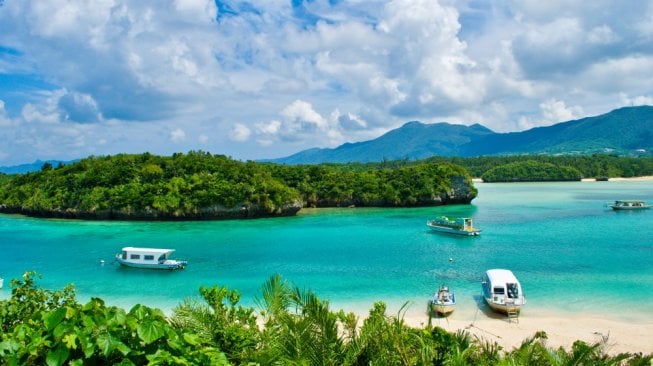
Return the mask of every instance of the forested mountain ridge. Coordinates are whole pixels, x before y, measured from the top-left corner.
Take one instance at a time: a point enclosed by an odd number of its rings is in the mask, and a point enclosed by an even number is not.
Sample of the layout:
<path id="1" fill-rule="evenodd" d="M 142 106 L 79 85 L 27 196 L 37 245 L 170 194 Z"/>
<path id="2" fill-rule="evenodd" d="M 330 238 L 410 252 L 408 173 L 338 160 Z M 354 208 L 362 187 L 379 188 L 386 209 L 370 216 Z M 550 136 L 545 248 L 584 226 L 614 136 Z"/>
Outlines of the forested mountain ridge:
<path id="1" fill-rule="evenodd" d="M 417 160 L 427 158 L 435 155 L 444 156 L 457 156 L 463 153 L 462 147 L 481 137 L 495 134 L 490 130 L 478 124 L 467 126 L 444 123 L 426 124 L 416 121 L 410 121 L 399 128 L 388 132 L 377 139 L 361 142 L 344 144 L 334 149 L 321 149 L 317 148 L 306 150 L 282 159 L 276 159 L 272 161 L 288 164 L 306 164 L 326 162 L 375 162 L 385 160 L 398 160 L 402 159 Z"/>
<path id="2" fill-rule="evenodd" d="M 0 212 L 25 214 L 35 216 L 93 219 L 193 220 L 200 219 L 232 219 L 295 215 L 302 207 L 375 206 L 387 207 L 406 206 L 427 206 L 454 203 L 468 203 L 477 195 L 469 174 L 464 168 L 445 162 L 425 162 L 402 166 L 375 166 L 351 168 L 343 165 L 313 165 L 287 166 L 270 163 L 244 162 L 200 151 L 192 151 L 187 154 L 177 153 L 170 157 L 156 156 L 148 153 L 133 155 L 124 154 L 102 157 L 90 157 L 69 165 L 60 165 L 56 168 L 46 163 L 39 172 L 12 176 L 0 175 Z"/>
<path id="3" fill-rule="evenodd" d="M 309 149 L 284 158 L 275 159 L 271 161 L 288 164 L 302 164 L 332 162 L 377 162 L 387 160 L 417 160 L 435 156 L 455 156 L 462 157 L 517 154 L 564 154 L 577 155 L 601 153 L 611 153 L 621 155 L 640 155 L 651 156 L 653 152 L 653 106 L 637 106 L 617 109 L 603 115 L 559 123 L 551 126 L 534 128 L 523 132 L 496 133 L 479 124 L 467 126 L 444 123 L 426 124 L 418 122 L 410 122 L 375 139 L 356 143 L 348 143 L 332 149 Z"/>

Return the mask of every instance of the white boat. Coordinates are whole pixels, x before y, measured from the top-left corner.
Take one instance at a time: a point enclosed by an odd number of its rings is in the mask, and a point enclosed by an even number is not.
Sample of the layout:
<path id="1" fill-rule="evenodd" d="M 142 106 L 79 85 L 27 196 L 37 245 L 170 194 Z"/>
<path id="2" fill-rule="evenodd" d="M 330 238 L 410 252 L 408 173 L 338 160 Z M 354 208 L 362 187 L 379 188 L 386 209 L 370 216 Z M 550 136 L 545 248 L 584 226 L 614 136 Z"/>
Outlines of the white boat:
<path id="1" fill-rule="evenodd" d="M 171 270 L 178 269 L 184 269 L 187 264 L 187 261 L 181 260 L 170 259 L 170 255 L 176 250 L 172 249 L 147 248 L 129 247 L 123 247 L 121 253 L 116 254 L 116 260 L 122 265 L 130 267 L 158 269 L 167 269 Z"/>
<path id="2" fill-rule="evenodd" d="M 427 226 L 435 231 L 454 234 L 461 235 L 472 236 L 476 236 L 480 235 L 481 230 L 477 229 L 473 226 L 473 220 L 470 218 L 462 218 L 450 219 L 444 216 L 442 216 L 435 219 L 427 221 Z"/>
<path id="3" fill-rule="evenodd" d="M 495 311 L 503 313 L 509 316 L 518 316 L 522 306 L 526 304 L 526 300 L 521 286 L 514 274 L 510 270 L 504 269 L 493 269 L 486 271 L 482 281 L 482 288 L 483 296 L 487 304 Z"/>
<path id="4" fill-rule="evenodd" d="M 614 210 L 634 210 L 647 209 L 651 207 L 650 205 L 646 205 L 645 201 L 637 200 L 616 200 L 610 207 Z"/>
<path id="5" fill-rule="evenodd" d="M 433 296 L 433 297 L 429 302 L 430 312 L 437 314 L 444 316 L 451 314 L 454 310 L 456 302 L 455 295 L 446 285 L 441 285 L 438 290 Z"/>
<path id="6" fill-rule="evenodd" d="M 3 287 L 4 279 L 2 278 L 0 278 L 0 289 L 4 288 Z"/>

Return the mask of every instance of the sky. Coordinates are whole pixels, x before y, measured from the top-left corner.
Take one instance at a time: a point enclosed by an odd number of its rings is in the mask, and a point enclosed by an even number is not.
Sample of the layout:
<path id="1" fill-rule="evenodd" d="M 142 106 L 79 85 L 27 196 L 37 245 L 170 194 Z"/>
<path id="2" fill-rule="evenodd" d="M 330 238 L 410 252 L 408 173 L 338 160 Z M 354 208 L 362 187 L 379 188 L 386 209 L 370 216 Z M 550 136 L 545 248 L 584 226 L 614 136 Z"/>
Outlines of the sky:
<path id="1" fill-rule="evenodd" d="M 123 153 L 150 153 L 162 155 L 199 150 L 243 160 L 284 157 L 311 147 L 332 148 L 347 142 L 371 140 L 410 121 L 481 124 L 497 132 L 518 131 L 604 113 L 625 106 L 653 104 L 653 1 L 563 0 L 348 0 L 254 0 L 246 2 L 225 0 L 0 0 L 0 165 L 7 166 L 48 159 L 66 160 Z"/>

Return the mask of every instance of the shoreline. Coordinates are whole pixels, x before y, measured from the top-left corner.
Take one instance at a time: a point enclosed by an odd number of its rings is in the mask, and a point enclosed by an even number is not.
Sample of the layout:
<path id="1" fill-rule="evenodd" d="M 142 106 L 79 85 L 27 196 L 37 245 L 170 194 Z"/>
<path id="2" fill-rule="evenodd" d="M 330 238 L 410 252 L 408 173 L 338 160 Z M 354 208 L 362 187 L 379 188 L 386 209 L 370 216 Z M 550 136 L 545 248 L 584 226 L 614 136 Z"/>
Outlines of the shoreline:
<path id="1" fill-rule="evenodd" d="M 653 181 L 653 176 L 641 176 L 637 177 L 619 177 L 609 178 L 608 180 L 609 182 L 618 181 Z M 584 178 L 579 181 L 582 182 L 600 182 L 595 178 Z M 472 182 L 475 183 L 484 183 L 482 179 L 483 178 L 472 178 Z M 522 183 L 528 183 L 526 182 L 519 182 Z"/>
<path id="2" fill-rule="evenodd" d="M 519 347 L 526 339 L 531 338 L 539 331 L 547 332 L 546 346 L 555 349 L 562 347 L 569 352 L 575 341 L 580 340 L 590 345 L 601 342 L 606 338 L 605 352 L 611 355 L 622 353 L 633 353 L 653 354 L 653 344 L 650 340 L 653 330 L 653 319 L 642 314 L 640 318 L 631 320 L 621 319 L 604 314 L 596 314 L 561 312 L 553 312 L 548 309 L 529 308 L 527 304 L 517 319 L 509 319 L 504 315 L 474 307 L 458 308 L 448 317 L 431 317 L 431 325 L 440 327 L 450 332 L 465 331 L 474 337 L 499 344 L 507 352 Z M 403 316 L 405 323 L 412 327 L 423 329 L 429 322 L 429 317 L 426 313 L 411 306 Z M 396 316 L 396 310 L 388 305 L 387 315 Z M 367 314 L 356 313 L 360 318 L 361 325 Z"/>

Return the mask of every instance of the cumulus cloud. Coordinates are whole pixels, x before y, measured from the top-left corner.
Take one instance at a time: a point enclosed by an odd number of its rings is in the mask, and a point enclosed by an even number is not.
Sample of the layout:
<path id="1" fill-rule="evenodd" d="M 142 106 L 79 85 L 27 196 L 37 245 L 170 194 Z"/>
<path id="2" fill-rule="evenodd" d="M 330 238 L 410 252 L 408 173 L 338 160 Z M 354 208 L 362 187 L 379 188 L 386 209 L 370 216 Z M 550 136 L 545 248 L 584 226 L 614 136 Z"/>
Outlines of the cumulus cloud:
<path id="1" fill-rule="evenodd" d="M 529 129 L 534 127 L 550 125 L 556 123 L 577 119 L 583 116 L 583 109 L 579 106 L 567 106 L 564 101 L 553 99 L 549 99 L 539 104 L 540 112 L 540 116 L 533 118 L 522 116 L 519 121 L 521 129 Z"/>
<path id="2" fill-rule="evenodd" d="M 245 159 L 269 157 L 270 152 L 295 151 L 316 146 L 332 147 L 343 142 L 373 138 L 410 120 L 481 123 L 496 131 L 512 131 L 608 111 L 619 106 L 649 103 L 653 84 L 653 5 L 643 2 L 534 0 L 493 2 L 458 0 L 395 0 L 384 2 L 297 1 L 125 0 L 53 0 L 45 2 L 7 1 L 0 7 L 0 73 L 9 77 L 0 84 L 0 99 L 6 104 L 0 111 L 0 126 L 13 126 L 0 133 L 13 144 L 3 148 L 6 160 L 45 158 L 34 154 L 92 154 L 127 151 L 175 152 L 181 145 L 206 144 L 203 148 Z M 26 149 L 28 142 L 39 148 Z"/>
<path id="3" fill-rule="evenodd" d="M 229 136 L 231 140 L 236 141 L 244 141 L 248 140 L 251 134 L 251 130 L 245 125 L 244 124 L 236 123 L 232 128 Z"/>
<path id="4" fill-rule="evenodd" d="M 170 132 L 170 140 L 174 143 L 178 143 L 182 142 L 186 140 L 186 135 L 185 131 L 179 128 L 176 128 Z"/>
<path id="5" fill-rule="evenodd" d="M 627 106 L 636 106 L 649 105 L 653 105 L 653 95 L 643 95 L 632 97 L 627 96 L 625 93 L 621 93 L 622 103 Z"/>

